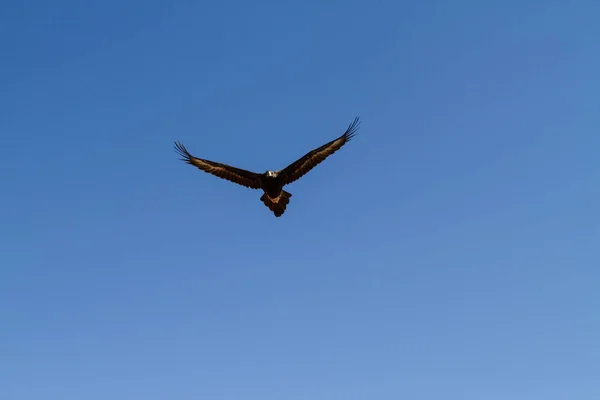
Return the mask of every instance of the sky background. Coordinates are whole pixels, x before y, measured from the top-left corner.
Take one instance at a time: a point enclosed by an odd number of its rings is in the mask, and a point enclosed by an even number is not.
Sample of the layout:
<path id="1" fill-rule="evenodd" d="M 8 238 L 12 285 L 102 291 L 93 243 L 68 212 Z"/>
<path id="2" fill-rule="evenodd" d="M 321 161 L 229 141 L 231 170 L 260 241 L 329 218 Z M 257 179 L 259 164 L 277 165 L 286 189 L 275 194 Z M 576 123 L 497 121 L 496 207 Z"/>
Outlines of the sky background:
<path id="1" fill-rule="evenodd" d="M 236 400 L 401 400 L 572 400 L 600 398 L 600 23 L 600 2 L 594 1 L 273 1 L 4 1 L 0 1 L 0 393 L 2 400 L 211 399 Z M 213 177 L 179 161 L 171 143 L 180 139 L 193 155 L 260 172 L 283 167 L 306 152 L 340 135 L 357 114 L 364 121 L 354 140 L 287 189 L 294 195 L 283 217 L 278 219 L 259 201 L 261 193 Z"/>

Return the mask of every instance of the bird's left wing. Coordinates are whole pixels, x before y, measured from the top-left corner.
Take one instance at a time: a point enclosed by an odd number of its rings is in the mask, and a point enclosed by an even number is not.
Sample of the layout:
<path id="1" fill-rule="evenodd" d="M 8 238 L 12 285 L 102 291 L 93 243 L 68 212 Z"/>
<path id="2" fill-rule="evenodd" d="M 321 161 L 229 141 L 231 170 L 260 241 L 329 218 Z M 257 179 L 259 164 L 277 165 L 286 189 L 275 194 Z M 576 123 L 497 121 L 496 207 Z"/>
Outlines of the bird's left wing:
<path id="1" fill-rule="evenodd" d="M 297 180 L 323 161 L 329 156 L 341 148 L 345 144 L 352 139 L 360 125 L 359 117 L 356 117 L 354 121 L 350 124 L 345 132 L 339 137 L 329 142 L 318 148 L 312 150 L 305 155 L 282 170 L 281 172 L 285 177 L 284 183 L 288 184 Z"/>
<path id="2" fill-rule="evenodd" d="M 175 144 L 175 149 L 182 157 L 182 161 L 183 161 L 217 177 L 228 180 L 234 183 L 253 189 L 260 189 L 261 187 L 259 181 L 260 175 L 256 173 L 242 169 L 236 168 L 228 165 L 194 157 L 189 153 L 183 144 L 178 141 Z"/>

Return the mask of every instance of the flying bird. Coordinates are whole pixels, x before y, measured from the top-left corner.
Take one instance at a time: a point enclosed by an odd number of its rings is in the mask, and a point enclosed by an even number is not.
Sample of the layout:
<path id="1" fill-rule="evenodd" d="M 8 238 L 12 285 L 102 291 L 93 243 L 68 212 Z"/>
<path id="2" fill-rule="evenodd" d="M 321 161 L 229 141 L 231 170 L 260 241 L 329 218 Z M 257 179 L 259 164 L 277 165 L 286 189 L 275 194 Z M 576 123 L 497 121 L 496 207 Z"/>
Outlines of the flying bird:
<path id="1" fill-rule="evenodd" d="M 309 152 L 283 169 L 275 171 L 269 170 L 261 174 L 238 168 L 229 165 L 195 157 L 189 153 L 184 145 L 178 141 L 175 142 L 175 149 L 182 158 L 181 160 L 201 170 L 221 178 L 251 189 L 262 189 L 264 193 L 260 199 L 277 217 L 281 217 L 285 211 L 292 194 L 282 189 L 283 187 L 299 179 L 352 139 L 361 124 L 357 116 L 341 136 Z"/>

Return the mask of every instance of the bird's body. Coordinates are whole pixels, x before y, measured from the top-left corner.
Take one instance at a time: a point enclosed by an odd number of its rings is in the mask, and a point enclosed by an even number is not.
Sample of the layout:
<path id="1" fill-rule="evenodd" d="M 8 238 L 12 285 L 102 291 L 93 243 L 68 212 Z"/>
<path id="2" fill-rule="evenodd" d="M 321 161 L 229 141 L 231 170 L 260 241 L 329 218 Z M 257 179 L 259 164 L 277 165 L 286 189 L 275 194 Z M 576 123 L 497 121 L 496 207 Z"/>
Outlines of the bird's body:
<path id="1" fill-rule="evenodd" d="M 185 162 L 213 175 L 252 189 L 262 189 L 264 193 L 260 199 L 273 213 L 276 217 L 280 217 L 285 211 L 287 205 L 292 194 L 282 189 L 284 186 L 297 180 L 340 148 L 353 137 L 359 125 L 359 121 L 357 117 L 343 135 L 320 147 L 311 151 L 282 170 L 275 171 L 269 170 L 261 174 L 233 167 L 228 165 L 194 157 L 187 150 L 184 145 L 176 141 L 175 148 Z"/>
<path id="2" fill-rule="evenodd" d="M 259 181 L 261 188 L 269 197 L 273 198 L 277 197 L 280 193 L 285 183 L 284 184 L 283 176 L 277 171 L 271 171 L 269 170 L 259 176 Z"/>
<path id="3" fill-rule="evenodd" d="M 261 201 L 274 213 L 276 217 L 280 217 L 284 212 L 286 207 L 289 202 L 289 199 L 292 195 L 288 192 L 283 190 L 283 186 L 285 185 L 285 176 L 280 174 L 280 171 L 273 171 L 269 170 L 258 177 L 261 188 L 265 193 L 261 196 Z"/>

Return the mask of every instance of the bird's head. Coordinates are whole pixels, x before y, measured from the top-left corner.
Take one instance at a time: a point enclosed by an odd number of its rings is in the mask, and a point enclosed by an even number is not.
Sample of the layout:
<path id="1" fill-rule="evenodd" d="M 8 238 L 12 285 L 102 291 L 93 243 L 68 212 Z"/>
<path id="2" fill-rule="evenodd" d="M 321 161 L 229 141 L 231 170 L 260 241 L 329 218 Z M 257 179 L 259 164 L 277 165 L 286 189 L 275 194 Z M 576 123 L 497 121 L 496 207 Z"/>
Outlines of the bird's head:
<path id="1" fill-rule="evenodd" d="M 273 178 L 277 176 L 277 173 L 274 171 L 269 170 L 265 172 L 265 175 L 268 177 Z"/>

